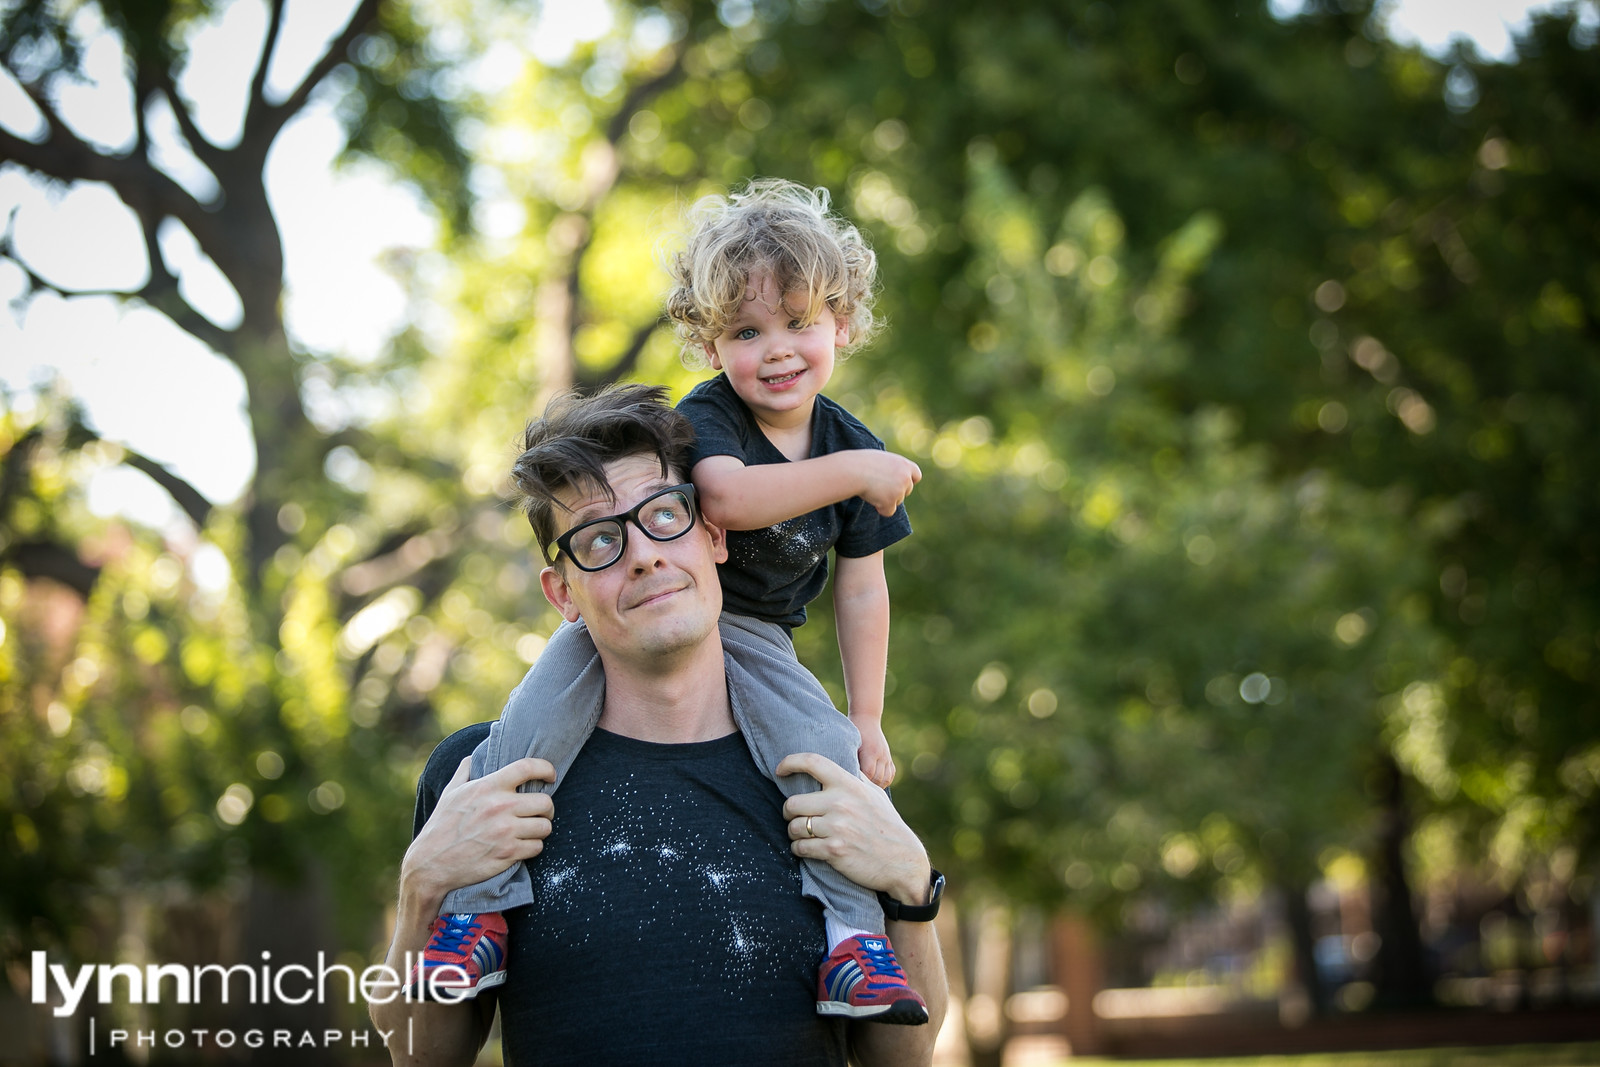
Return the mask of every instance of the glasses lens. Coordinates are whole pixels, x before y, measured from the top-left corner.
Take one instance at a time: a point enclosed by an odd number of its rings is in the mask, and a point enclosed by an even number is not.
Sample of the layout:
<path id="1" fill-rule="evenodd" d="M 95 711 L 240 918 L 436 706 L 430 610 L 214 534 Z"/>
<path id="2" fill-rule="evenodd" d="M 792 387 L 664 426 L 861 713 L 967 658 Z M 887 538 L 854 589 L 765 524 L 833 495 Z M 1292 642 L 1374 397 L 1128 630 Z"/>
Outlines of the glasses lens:
<path id="1" fill-rule="evenodd" d="M 620 522 L 608 519 L 581 527 L 574 532 L 569 543 L 571 555 L 580 567 L 593 570 L 604 567 L 615 561 L 621 553 L 623 541 L 623 532 Z"/>
<path id="2" fill-rule="evenodd" d="M 671 491 L 648 500 L 642 508 L 639 517 L 639 526 L 651 538 L 658 541 L 671 539 L 685 533 L 693 521 L 693 512 L 686 494 L 680 491 Z"/>

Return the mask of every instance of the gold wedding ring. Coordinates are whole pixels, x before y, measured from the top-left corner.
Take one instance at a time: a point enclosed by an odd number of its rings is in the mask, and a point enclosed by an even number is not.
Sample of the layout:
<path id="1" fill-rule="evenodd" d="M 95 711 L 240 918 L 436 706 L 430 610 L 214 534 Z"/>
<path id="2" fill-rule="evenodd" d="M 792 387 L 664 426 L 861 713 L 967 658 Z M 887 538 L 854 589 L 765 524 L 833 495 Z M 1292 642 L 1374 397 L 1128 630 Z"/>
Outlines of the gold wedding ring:
<path id="1" fill-rule="evenodd" d="M 812 826 L 812 821 L 815 816 L 808 816 L 806 820 L 806 833 L 808 838 L 812 838 L 816 837 L 815 833 Z"/>

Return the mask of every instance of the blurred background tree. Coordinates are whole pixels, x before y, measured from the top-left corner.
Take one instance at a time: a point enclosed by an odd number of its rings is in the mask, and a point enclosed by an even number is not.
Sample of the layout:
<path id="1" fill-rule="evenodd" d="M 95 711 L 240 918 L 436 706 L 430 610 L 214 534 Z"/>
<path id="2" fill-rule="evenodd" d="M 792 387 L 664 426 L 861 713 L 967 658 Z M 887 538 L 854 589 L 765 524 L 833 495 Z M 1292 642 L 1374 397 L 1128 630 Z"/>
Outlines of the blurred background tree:
<path id="1" fill-rule="evenodd" d="M 289 337 L 283 319 L 284 253 L 263 173 L 280 134 L 318 94 L 337 93 L 350 136 L 346 153 L 375 158 L 421 191 L 448 231 L 467 217 L 466 158 L 457 131 L 468 104 L 438 91 L 453 61 L 427 42 L 428 31 L 404 5 L 359 4 L 287 93 L 270 89 L 267 74 L 281 43 L 286 5 L 271 4 L 236 139 L 216 141 L 198 129 L 182 82 L 227 4 L 56 4 L 31 0 L 0 11 L 0 61 L 37 112 L 36 130 L 0 130 L 0 157 L 57 195 L 97 182 L 130 216 L 146 267 L 141 283 L 105 294 L 84 293 L 35 268 L 12 212 L 0 250 L 27 281 L 18 303 L 103 296 L 155 310 L 235 367 L 245 382 L 255 470 L 238 502 L 219 508 L 167 466 L 97 435 L 71 398 L 52 390 L 8 405 L 0 499 L 0 600 L 6 621 L 0 788 L 0 947 L 9 958 L 46 945 L 83 959 L 106 958 L 115 944 L 136 956 L 181 960 L 369 946 L 377 883 L 406 841 L 396 801 L 410 792 L 410 765 L 392 747 L 437 730 L 424 689 L 413 690 L 396 731 L 377 731 L 368 678 L 395 671 L 377 645 L 401 604 L 434 604 L 462 563 L 461 525 L 494 505 L 469 499 L 446 458 L 369 427 L 313 417 L 309 382 L 338 363 L 315 360 Z M 94 472 L 121 463 L 150 476 L 188 519 L 175 537 L 94 518 L 84 494 Z M 110 143 L 63 118 L 62 99 L 89 85 L 132 114 L 130 142 Z M 234 299 L 220 314 L 197 299 L 184 259 L 215 269 Z M 379 372 L 404 373 L 403 352 Z M 365 484 L 370 461 L 387 469 Z"/>
<path id="2" fill-rule="evenodd" d="M 164 103 L 217 189 L 197 196 L 151 161 L 144 123 L 132 152 L 90 144 L 50 116 L 50 102 L 76 71 L 78 25 L 41 2 L 7 10 L 3 54 L 50 127 L 33 140 L 0 130 L 0 153 L 44 180 L 107 180 L 143 222 L 151 280 L 126 296 L 160 309 L 239 367 L 247 382 L 257 471 L 239 503 L 216 508 L 153 462 L 97 437 L 59 396 L 11 409 L 1 495 L 7 784 L 1 795 L 7 951 L 83 932 L 112 880 L 208 887 L 244 872 L 325 879 L 344 899 L 346 946 L 371 950 L 418 762 L 442 733 L 491 715 L 550 629 L 522 522 L 499 504 L 513 435 L 551 392 L 637 376 L 683 389 L 694 379 L 659 320 L 657 251 L 692 198 L 767 173 L 827 186 L 879 249 L 888 332 L 838 372 L 834 393 L 929 474 L 910 502 L 917 535 L 890 555 L 895 611 L 888 732 L 903 773 L 896 795 L 969 901 L 1072 909 L 1116 930 L 1142 901 L 1175 907 L 1273 890 L 1284 900 L 1301 982 L 1322 1010 L 1305 891 L 1336 862 L 1364 869 L 1380 917 L 1379 1004 L 1424 1003 L 1432 989 L 1412 898 L 1464 871 L 1569 911 L 1593 892 L 1599 757 L 1594 473 L 1597 151 L 1594 4 L 1536 15 L 1510 64 L 1395 45 L 1366 4 L 1315 2 L 1289 17 L 1257 5 L 1060 2 L 978 13 L 905 0 L 615 4 L 605 31 L 541 61 L 537 10 L 466 0 L 454 4 L 362 6 L 296 95 L 272 103 L 259 72 L 239 145 L 217 147 L 186 123 L 174 79 L 198 5 L 175 5 L 153 21 L 89 4 L 124 44 L 139 116 Z M 282 328 L 281 258 L 260 175 L 275 133 L 319 79 L 340 102 L 351 146 L 422 190 L 441 223 L 439 250 L 407 260 L 410 323 L 374 362 L 306 352 Z M 186 544 L 88 515 L 82 491 L 92 471 L 120 461 L 154 475 L 195 521 Z M 192 311 L 159 253 L 162 225 L 183 225 L 244 298 L 231 330 Z M 805 661 L 841 693 L 826 611 L 797 635 Z"/>

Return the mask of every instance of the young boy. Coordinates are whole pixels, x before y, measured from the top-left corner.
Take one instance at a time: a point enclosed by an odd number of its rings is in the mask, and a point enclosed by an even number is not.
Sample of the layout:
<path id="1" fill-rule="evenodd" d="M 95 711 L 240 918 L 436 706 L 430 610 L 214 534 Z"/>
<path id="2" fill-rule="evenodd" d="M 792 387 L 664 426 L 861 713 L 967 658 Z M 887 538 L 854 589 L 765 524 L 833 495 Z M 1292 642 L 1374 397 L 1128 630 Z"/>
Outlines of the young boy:
<path id="1" fill-rule="evenodd" d="M 674 258 L 667 308 L 690 358 L 702 354 L 721 375 L 694 388 L 678 406 L 697 433 L 690 474 L 705 519 L 728 530 L 729 560 L 719 568 L 724 598 L 723 647 L 761 698 L 748 708 L 735 700 L 735 718 L 758 766 L 788 794 L 812 790 L 815 782 L 775 778 L 774 768 L 789 753 L 814 750 L 886 787 L 895 770 L 881 727 L 889 608 L 881 551 L 911 531 L 901 502 L 921 476 L 916 464 L 891 452 L 846 410 L 819 394 L 832 373 L 837 351 L 863 344 L 873 328 L 871 301 L 876 258 L 855 229 L 829 213 L 827 192 L 768 179 L 727 198 L 709 197 L 696 204 L 688 247 Z M 819 860 L 802 862 L 802 891 L 823 903 L 829 950 L 817 982 L 819 1013 L 911 1025 L 927 1022 L 926 1008 L 895 962 L 876 897 Z M 593 644 L 581 624 L 561 627 L 510 700 L 471 764 L 474 779 L 528 754 L 550 760 L 560 781 L 595 726 L 604 689 Z M 498 912 L 533 899 L 528 872 L 520 863 L 496 878 L 448 896 L 421 968 L 456 965 L 468 975 L 458 990 L 468 996 L 503 981 L 505 924 Z M 789 634 L 826 583 L 828 548 L 836 552 L 835 612 L 850 714 L 841 717 L 819 683 L 798 663 Z M 610 526 L 591 539 L 580 525 L 561 551 L 580 569 L 601 569 L 615 561 Z M 672 496 L 670 522 L 694 501 L 680 493 Z M 589 716 L 556 712 L 574 707 L 593 709 Z"/>

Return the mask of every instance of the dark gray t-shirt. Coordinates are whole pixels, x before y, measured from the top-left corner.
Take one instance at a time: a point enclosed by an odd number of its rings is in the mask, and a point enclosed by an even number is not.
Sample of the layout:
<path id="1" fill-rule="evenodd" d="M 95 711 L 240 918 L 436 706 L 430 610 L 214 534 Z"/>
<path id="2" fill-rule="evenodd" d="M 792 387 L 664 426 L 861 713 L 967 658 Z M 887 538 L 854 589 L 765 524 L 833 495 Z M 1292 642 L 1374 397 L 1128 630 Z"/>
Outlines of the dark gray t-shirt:
<path id="1" fill-rule="evenodd" d="M 843 1066 L 846 1058 L 846 1027 L 816 1014 L 817 971 L 826 945 L 821 906 L 801 895 L 798 860 L 791 854 L 779 789 L 757 770 L 739 733 L 699 744 L 659 745 L 595 730 L 561 785 L 552 832 L 541 855 L 528 863 L 535 903 L 506 913 L 509 930 L 508 982 L 497 991 L 507 1065 L 750 1064 Z M 481 724 L 449 736 L 436 750 L 419 785 L 416 827 L 419 831 L 462 755 L 469 754 L 489 725 Z"/>
<path id="2" fill-rule="evenodd" d="M 729 561 L 719 566 L 725 610 L 795 627 L 806 621 L 805 607 L 821 593 L 827 580 L 827 554 L 830 548 L 845 557 L 867 557 L 910 535 L 911 527 L 903 505 L 888 519 L 858 496 L 764 529 L 728 532 Z M 697 431 L 690 467 L 711 456 L 728 455 L 749 466 L 790 462 L 764 434 L 757 421 L 722 374 L 694 387 L 677 405 Z M 884 449 L 884 443 L 840 405 L 819 394 L 812 413 L 811 458 L 851 449 Z"/>

